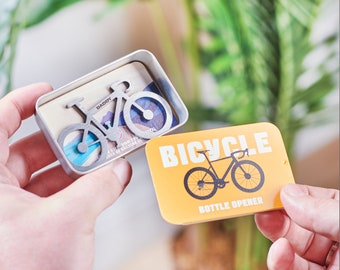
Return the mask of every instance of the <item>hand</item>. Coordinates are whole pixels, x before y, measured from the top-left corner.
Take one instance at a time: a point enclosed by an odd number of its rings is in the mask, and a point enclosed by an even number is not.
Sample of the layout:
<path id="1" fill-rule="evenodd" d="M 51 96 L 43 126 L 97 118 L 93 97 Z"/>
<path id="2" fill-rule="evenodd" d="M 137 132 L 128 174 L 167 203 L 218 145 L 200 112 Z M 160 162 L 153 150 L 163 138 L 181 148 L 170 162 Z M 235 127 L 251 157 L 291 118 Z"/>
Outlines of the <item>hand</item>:
<path id="1" fill-rule="evenodd" d="M 21 88 L 10 93 L 0 100 L 0 237 L 0 265 L 2 270 L 31 269 L 92 269 L 94 257 L 94 229 L 96 217 L 116 200 L 129 182 L 131 175 L 131 167 L 127 161 L 120 159 L 111 164 L 86 175 L 75 181 L 66 175 L 59 165 L 37 174 L 35 172 L 56 160 L 43 135 L 39 132 L 9 146 L 8 139 L 18 128 L 22 120 L 32 115 L 37 98 L 52 89 L 49 85 L 40 83 Z"/>
<path id="2" fill-rule="evenodd" d="M 337 190 L 291 184 L 284 187 L 281 192 L 281 200 L 285 210 L 260 213 L 255 215 L 255 221 L 260 231 L 268 238 L 274 242 L 269 251 L 267 261 L 269 269 L 291 270 L 306 269 L 316 270 L 325 268 L 334 270 L 339 269 L 339 251 L 333 243 L 339 243 L 339 191 Z M 330 249 L 336 252 L 331 255 Z"/>

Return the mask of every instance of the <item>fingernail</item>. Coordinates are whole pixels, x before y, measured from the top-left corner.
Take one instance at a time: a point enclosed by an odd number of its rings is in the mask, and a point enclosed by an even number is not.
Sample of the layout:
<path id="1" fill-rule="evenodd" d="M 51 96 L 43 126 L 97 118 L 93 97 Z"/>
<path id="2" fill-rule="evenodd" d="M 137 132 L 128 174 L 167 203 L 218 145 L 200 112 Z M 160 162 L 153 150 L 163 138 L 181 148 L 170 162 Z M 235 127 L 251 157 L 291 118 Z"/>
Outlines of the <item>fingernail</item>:
<path id="1" fill-rule="evenodd" d="M 131 167 L 128 161 L 122 158 L 119 158 L 112 163 L 112 168 L 122 186 L 124 187 L 129 183 L 131 176 Z"/>
<path id="2" fill-rule="evenodd" d="M 293 184 L 289 184 L 285 186 L 284 186 L 282 190 L 285 193 L 290 196 L 295 197 L 300 197 L 308 195 L 307 191 L 306 191 L 302 185 Z"/>

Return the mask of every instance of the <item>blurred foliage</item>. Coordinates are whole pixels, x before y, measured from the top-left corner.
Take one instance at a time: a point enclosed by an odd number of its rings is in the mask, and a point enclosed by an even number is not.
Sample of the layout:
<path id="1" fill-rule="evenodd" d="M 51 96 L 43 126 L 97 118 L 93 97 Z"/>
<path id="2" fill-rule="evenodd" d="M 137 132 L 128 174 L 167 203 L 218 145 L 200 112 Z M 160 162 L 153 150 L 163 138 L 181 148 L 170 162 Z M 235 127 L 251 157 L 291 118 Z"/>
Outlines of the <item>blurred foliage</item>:
<path id="1" fill-rule="evenodd" d="M 9 0 L 7 1 L 1 1 L 0 4 L 0 89 L 0 93 L 4 92 L 3 89 L 7 89 L 5 90 L 8 91 L 10 83 L 10 76 L 14 59 L 15 50 L 17 38 L 21 28 L 21 23 L 17 20 L 18 15 L 18 11 L 20 2 L 19 0 Z"/>
<path id="2" fill-rule="evenodd" d="M 336 87 L 333 78 L 337 76 L 339 69 L 338 65 L 332 70 L 327 70 L 325 66 L 329 60 L 335 57 L 336 52 L 328 46 L 330 52 L 327 59 L 314 69 L 314 73 L 317 77 L 309 78 L 309 85 L 299 86 L 299 80 L 308 71 L 304 64 L 304 60 L 313 50 L 338 41 L 338 31 L 316 44 L 312 44 L 310 40 L 310 34 L 319 13 L 322 1 L 316 0 L 250 0 L 229 1 L 219 0 L 187 0 L 187 5 L 191 5 L 191 17 L 196 21 L 192 25 L 192 32 L 196 32 L 196 41 L 191 40 L 191 54 L 196 50 L 195 56 L 201 59 L 192 61 L 210 72 L 216 81 L 217 90 L 221 99 L 218 105 L 218 111 L 221 115 L 225 115 L 225 121 L 234 124 L 241 124 L 262 121 L 269 121 L 276 124 L 282 132 L 289 153 L 296 133 L 305 124 L 310 114 L 323 109 L 325 97 Z"/>
<path id="3" fill-rule="evenodd" d="M 54 14 L 68 6 L 80 2 L 87 0 L 2 0 L 0 3 L 0 95 L 9 92 L 11 89 L 11 78 L 16 46 L 19 34 L 21 30 L 31 27 L 40 23 Z M 124 3 L 134 1 L 132 0 L 105 0 L 110 8 L 114 8 L 116 4 Z"/>
<path id="4" fill-rule="evenodd" d="M 189 92 L 194 94 L 192 98 L 186 101 L 190 114 L 190 121 L 192 129 L 199 129 L 203 121 L 220 121 L 234 125 L 266 121 L 276 124 L 281 131 L 289 156 L 293 162 L 292 147 L 298 130 L 310 123 L 310 115 L 316 120 L 315 113 L 325 112 L 325 100 L 329 93 L 338 86 L 339 62 L 331 70 L 325 66 L 338 56 L 338 47 L 339 33 L 335 32 L 316 43 L 311 42 L 310 35 L 319 14 L 323 1 L 313 0 L 240 0 L 236 1 L 214 0 L 184 0 L 189 30 L 185 44 L 186 54 L 191 65 L 191 80 L 193 88 Z M 258 269 L 265 261 L 270 242 L 259 233 L 252 217 L 244 217 L 231 220 L 221 221 L 227 227 L 236 227 L 235 270 Z M 206 105 L 204 98 L 210 97 L 201 95 L 200 76 L 206 69 L 214 79 L 216 87 L 211 92 L 218 92 L 219 99 L 218 104 L 212 108 Z M 322 47 L 329 52 L 323 61 L 312 67 L 305 65 L 305 58 Z M 203 235 L 207 224 L 200 224 Z M 328 115 L 316 124 L 327 122 Z M 200 235 L 197 239 L 204 239 L 208 236 Z M 206 244 L 200 242 L 200 246 L 203 250 Z"/>

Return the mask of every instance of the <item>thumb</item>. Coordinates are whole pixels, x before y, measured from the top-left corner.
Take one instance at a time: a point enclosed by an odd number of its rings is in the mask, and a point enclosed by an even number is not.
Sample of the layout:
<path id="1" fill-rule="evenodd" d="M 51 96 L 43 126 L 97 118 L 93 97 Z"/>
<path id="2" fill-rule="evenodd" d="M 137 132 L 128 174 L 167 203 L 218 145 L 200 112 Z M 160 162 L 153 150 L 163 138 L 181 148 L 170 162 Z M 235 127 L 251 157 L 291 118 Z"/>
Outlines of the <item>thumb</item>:
<path id="1" fill-rule="evenodd" d="M 339 241 L 339 195 L 338 190 L 328 189 L 302 185 L 288 184 L 281 191 L 281 200 L 287 213 L 293 221 L 305 229 L 321 234 L 334 241 Z"/>
<path id="2" fill-rule="evenodd" d="M 54 199 L 58 199 L 80 214 L 84 214 L 95 219 L 101 212 L 115 202 L 128 184 L 132 174 L 132 170 L 129 162 L 124 159 L 119 159 L 106 166 L 81 177 L 74 182 L 68 187 L 52 196 Z"/>

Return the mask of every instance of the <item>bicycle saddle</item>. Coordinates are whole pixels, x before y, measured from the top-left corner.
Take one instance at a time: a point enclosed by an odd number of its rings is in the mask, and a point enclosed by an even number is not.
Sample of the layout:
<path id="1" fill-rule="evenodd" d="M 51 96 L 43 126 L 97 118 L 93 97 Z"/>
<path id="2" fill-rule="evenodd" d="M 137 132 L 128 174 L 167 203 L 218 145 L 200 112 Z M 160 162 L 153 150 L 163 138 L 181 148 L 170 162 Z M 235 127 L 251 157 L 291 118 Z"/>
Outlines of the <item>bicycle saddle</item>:
<path id="1" fill-rule="evenodd" d="M 197 150 L 199 151 L 195 151 L 200 154 L 203 154 L 210 151 L 208 150 Z"/>

